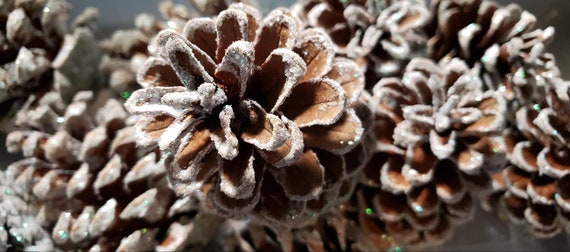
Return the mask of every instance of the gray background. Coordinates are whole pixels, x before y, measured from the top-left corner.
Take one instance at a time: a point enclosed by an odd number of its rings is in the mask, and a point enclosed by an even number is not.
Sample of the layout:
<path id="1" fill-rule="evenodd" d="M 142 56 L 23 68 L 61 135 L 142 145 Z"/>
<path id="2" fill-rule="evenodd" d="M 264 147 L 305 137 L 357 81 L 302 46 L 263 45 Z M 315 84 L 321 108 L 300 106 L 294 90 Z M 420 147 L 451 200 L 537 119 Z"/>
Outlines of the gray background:
<path id="1" fill-rule="evenodd" d="M 569 234 L 563 233 L 552 239 L 541 240 L 532 238 L 524 227 L 509 224 L 499 217 L 478 209 L 474 219 L 456 229 L 453 238 L 443 248 L 437 248 L 438 251 L 477 251 L 486 250 L 490 251 L 507 250 L 554 251 L 567 250 L 570 246 Z M 543 28 L 553 25 L 556 29 L 556 36 L 548 51 L 554 52 L 559 64 L 560 70 L 567 79 L 570 75 L 570 56 L 567 50 L 570 33 L 570 25 L 565 25 L 570 15 L 570 1 L 564 0 L 520 0 L 506 1 L 497 1 L 504 3 L 515 2 L 535 15 L 539 22 L 538 27 Z M 119 28 L 129 28 L 133 26 L 134 17 L 138 14 L 144 12 L 159 15 L 157 8 L 159 1 L 153 0 L 99 0 L 95 1 L 79 0 L 69 0 L 73 6 L 71 17 L 75 17 L 84 8 L 90 6 L 99 8 L 99 23 L 103 34 Z M 293 0 L 279 1 L 260 0 L 260 7 L 266 11 L 277 6 L 289 6 Z M 5 146 L 0 151 L 0 167 L 4 167 L 17 157 L 5 154 Z M 187 0 L 176 0 L 172 2 L 189 5 Z M 5 139 L 0 139 L 3 143 Z"/>

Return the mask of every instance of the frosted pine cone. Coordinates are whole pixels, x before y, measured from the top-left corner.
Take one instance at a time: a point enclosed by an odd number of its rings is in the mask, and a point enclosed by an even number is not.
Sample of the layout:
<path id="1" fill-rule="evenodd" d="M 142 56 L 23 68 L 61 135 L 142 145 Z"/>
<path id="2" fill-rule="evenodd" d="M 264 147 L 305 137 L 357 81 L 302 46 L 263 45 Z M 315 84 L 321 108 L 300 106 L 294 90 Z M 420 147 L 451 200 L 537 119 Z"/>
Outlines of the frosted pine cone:
<path id="1" fill-rule="evenodd" d="M 179 194 L 185 195 L 201 187 L 212 179 L 210 198 L 215 208 L 232 216 L 245 215 L 254 212 L 262 219 L 279 223 L 302 222 L 303 212 L 308 201 L 317 199 L 324 189 L 334 189 L 337 193 L 346 175 L 345 166 L 336 166 L 345 162 L 343 155 L 358 147 L 364 128 L 358 114 L 366 113 L 367 109 L 357 109 L 359 95 L 363 88 L 363 76 L 356 64 L 346 59 L 335 57 L 332 43 L 326 35 L 313 29 L 300 30 L 297 20 L 284 9 L 273 10 L 259 25 L 257 11 L 244 5 L 233 5 L 214 19 L 202 18 L 189 20 L 182 34 L 171 30 L 161 31 L 152 47 L 157 57 L 152 57 L 140 68 L 138 80 L 145 88 L 134 92 L 126 104 L 130 112 L 143 115 L 137 124 L 142 133 L 143 142 L 157 141 L 163 153 L 169 156 L 168 171 L 172 182 Z M 326 177 L 339 175 L 332 185 L 324 181 Z"/>
<path id="2" fill-rule="evenodd" d="M 461 199 L 454 203 L 441 202 L 437 195 L 442 188 L 431 185 L 409 194 L 394 194 L 374 188 L 364 187 L 358 187 L 350 203 L 344 206 L 347 212 L 351 212 L 355 222 L 364 233 L 373 233 L 376 241 L 368 244 L 375 244 L 380 247 L 361 248 L 365 250 L 383 250 L 387 244 L 415 248 L 422 248 L 438 246 L 444 243 L 452 236 L 454 227 L 472 218 L 474 209 L 471 194 L 465 194 Z M 393 243 L 387 243 L 393 239 Z"/>
<path id="3" fill-rule="evenodd" d="M 89 90 L 77 94 L 61 115 L 45 103 L 31 109 L 21 111 L 18 125 L 22 130 L 11 132 L 7 139 L 8 150 L 12 152 L 23 152 L 25 158 L 10 165 L 6 173 L 14 182 L 15 188 L 31 197 L 31 204 L 36 206 L 36 217 L 51 234 L 55 245 L 62 249 L 81 249 L 94 248 L 108 250 L 136 250 L 153 248 L 171 250 L 181 249 L 187 246 L 187 239 L 195 230 L 190 218 L 185 222 L 180 216 L 195 213 L 198 206 L 187 197 L 176 200 L 174 192 L 167 183 L 164 165 L 152 148 L 140 148 L 136 147 L 134 127 L 128 125 L 128 116 L 120 101 L 107 92 L 101 91 L 95 98 Z"/>
<path id="4" fill-rule="evenodd" d="M 10 178 L 5 175 L 4 171 L 0 171 L 0 250 L 5 251 L 31 250 L 46 251 L 54 249 L 53 243 L 50 238 L 49 234 L 45 231 L 35 219 L 34 208 L 30 202 L 27 194 L 21 194 L 16 188 Z"/>
<path id="5" fill-rule="evenodd" d="M 66 1 L 60 0 L 38 1 L 17 1 L 9 0 L 3 2 L 0 17 L 4 25 L 0 29 L 0 105 L 4 108 L 2 117 L 6 116 L 3 128 L 9 127 L 10 121 L 17 108 L 22 105 L 27 97 L 33 94 L 39 96 L 48 90 L 56 90 L 64 100 L 69 101 L 75 92 L 89 88 L 94 82 L 97 70 L 91 66 L 98 64 L 100 52 L 91 30 L 85 27 L 77 27 L 68 33 L 67 18 L 69 7 Z"/>
<path id="6" fill-rule="evenodd" d="M 516 114 L 518 129 L 512 131 L 508 136 L 510 140 L 509 157 L 510 165 L 500 174 L 494 176 L 494 189 L 488 197 L 487 202 L 492 206 L 498 202 L 505 208 L 511 220 L 520 224 L 526 223 L 532 233 L 539 237 L 551 237 L 562 231 L 567 224 L 570 217 L 570 190 L 568 186 L 570 179 L 568 158 L 570 154 L 568 143 L 570 134 L 568 129 L 570 106 L 568 96 L 570 88 L 570 83 L 558 80 L 548 94 L 544 108 L 539 105 L 521 107 Z"/>
<path id="7" fill-rule="evenodd" d="M 426 59 L 414 59 L 408 66 L 402 79 L 384 79 L 375 86 L 370 105 L 376 112 L 375 135 L 376 149 L 378 153 L 376 159 L 385 161 L 386 165 L 367 168 L 370 172 L 367 178 L 378 182 L 378 178 L 371 177 L 379 171 L 383 187 L 395 192 L 404 192 L 414 186 L 428 183 L 437 178 L 435 174 L 437 166 L 442 166 L 441 161 L 450 160 L 442 169 L 457 169 L 466 175 L 476 176 L 502 168 L 505 162 L 504 143 L 500 137 L 505 126 L 504 114 L 506 105 L 503 98 L 493 91 L 482 92 L 482 83 L 478 77 L 476 69 L 470 69 L 460 60 L 454 59 L 447 63 L 443 62 L 441 67 Z"/>
<path id="8" fill-rule="evenodd" d="M 295 12 L 308 26 L 322 28 L 328 32 L 337 46 L 337 51 L 357 61 L 365 70 L 367 87 L 372 87 L 381 77 L 396 76 L 402 73 L 403 69 L 408 62 L 426 47 L 426 39 L 423 30 L 429 18 L 429 12 L 424 2 L 412 0 L 400 1 L 328 1 L 311 0 L 307 1 L 301 1 L 293 8 Z"/>
<path id="9" fill-rule="evenodd" d="M 495 44 L 501 45 L 515 37 L 519 37 L 525 34 L 533 31 L 536 21 L 535 17 L 515 4 L 511 4 L 507 6 L 501 6 L 493 1 L 471 0 L 437 0 L 431 2 L 431 7 L 433 15 L 431 28 L 428 32 L 430 37 L 429 46 L 429 53 L 432 58 L 439 60 L 445 56 L 456 57 L 460 57 L 471 63 L 480 60 L 486 50 Z"/>

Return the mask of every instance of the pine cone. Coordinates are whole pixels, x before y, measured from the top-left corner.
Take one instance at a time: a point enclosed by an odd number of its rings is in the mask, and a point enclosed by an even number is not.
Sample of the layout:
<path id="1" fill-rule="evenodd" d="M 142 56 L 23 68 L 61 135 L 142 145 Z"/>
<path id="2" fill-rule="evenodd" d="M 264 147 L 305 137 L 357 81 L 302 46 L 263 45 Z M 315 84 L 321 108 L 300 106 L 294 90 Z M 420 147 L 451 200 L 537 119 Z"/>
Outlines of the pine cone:
<path id="1" fill-rule="evenodd" d="M 437 0 L 431 2 L 431 7 L 433 15 L 432 24 L 428 32 L 430 37 L 429 46 L 429 56 L 437 60 L 447 56 L 455 57 L 459 56 L 470 63 L 480 60 L 486 50 L 495 44 L 501 45 L 506 42 L 512 39 L 533 31 L 536 21 L 535 17 L 515 4 L 511 4 L 507 6 L 501 6 L 493 1 L 471 0 Z"/>
<path id="2" fill-rule="evenodd" d="M 54 250 L 53 243 L 50 238 L 48 233 L 37 222 L 33 213 L 34 208 L 31 204 L 27 194 L 21 194 L 2 170 L 0 170 L 0 250 L 5 251 L 17 251 L 21 250 L 44 251 Z"/>
<path id="3" fill-rule="evenodd" d="M 477 75 L 476 69 L 470 69 L 460 60 L 454 59 L 447 63 L 443 62 L 441 67 L 426 59 L 415 59 L 406 67 L 406 72 L 401 80 L 393 78 L 384 79 L 375 86 L 370 105 L 376 113 L 374 137 L 378 154 L 371 160 L 382 161 L 366 169 L 370 171 L 367 177 L 374 185 L 381 181 L 383 187 L 395 193 L 405 192 L 415 186 L 426 184 L 439 179 L 435 173 L 442 172 L 446 174 L 460 172 L 465 175 L 476 176 L 502 168 L 505 164 L 504 143 L 500 137 L 505 126 L 504 114 L 506 107 L 503 97 L 492 91 L 482 92 L 481 82 Z"/>
<path id="4" fill-rule="evenodd" d="M 499 203 L 507 212 L 510 220 L 515 223 L 522 224 L 526 223 L 530 231 L 537 237 L 546 238 L 552 237 L 561 232 L 566 225 L 570 216 L 570 189 L 568 185 L 570 181 L 569 166 L 570 148 L 568 144 L 570 139 L 569 122 L 570 102 L 568 98 L 570 83 L 559 80 L 552 87 L 546 98 L 546 107 L 530 106 L 520 108 L 516 115 L 518 128 L 507 135 L 510 140 L 509 157 L 510 165 L 499 175 L 494 176 L 494 190 L 486 197 L 487 208 L 492 208 Z"/>
<path id="5" fill-rule="evenodd" d="M 349 210 L 358 226 L 363 232 L 374 235 L 372 242 L 368 243 L 370 247 L 361 248 L 365 250 L 385 250 L 385 245 L 396 246 L 401 246 L 413 248 L 424 248 L 438 246 L 444 243 L 452 236 L 454 227 L 467 221 L 473 217 L 474 207 L 470 194 L 466 193 L 454 203 L 438 200 L 438 196 L 443 188 L 438 185 L 429 185 L 407 194 L 393 194 L 386 191 L 368 187 L 358 187 L 350 203 L 345 208 Z"/>
<path id="6" fill-rule="evenodd" d="M 401 74 L 406 64 L 422 50 L 426 48 L 426 40 L 423 30 L 429 18 L 429 12 L 424 2 L 415 0 L 395 1 L 328 1 L 310 0 L 308 1 L 301 1 L 293 7 L 294 12 L 309 26 L 322 28 L 328 32 L 337 46 L 337 53 L 343 54 L 357 61 L 365 71 L 366 79 L 366 86 L 370 88 L 382 77 L 395 76 Z"/>
<path id="7" fill-rule="evenodd" d="M 33 204 L 37 206 L 37 219 L 51 233 L 55 245 L 62 249 L 81 249 L 94 248 L 108 250 L 136 250 L 153 248 L 167 250 L 184 249 L 189 235 L 198 232 L 191 219 L 185 220 L 179 216 L 196 214 L 197 205 L 192 206 L 190 197 L 175 199 L 175 193 L 167 183 L 164 163 L 153 149 L 136 147 L 134 127 L 129 126 L 129 118 L 120 101 L 107 92 L 101 91 L 95 98 L 92 91 L 84 91 L 77 94 L 61 115 L 46 104 L 40 104 L 34 108 L 20 112 L 21 119 L 18 125 L 21 130 L 10 133 L 7 139 L 8 150 L 12 152 L 22 152 L 26 158 L 9 165 L 7 172 L 22 193 L 31 195 Z"/>
<path id="8" fill-rule="evenodd" d="M 145 88 L 134 92 L 126 103 L 129 112 L 143 115 L 137 124 L 142 133 L 142 144 L 157 140 L 162 152 L 167 155 L 168 169 L 171 181 L 179 194 L 184 195 L 204 186 L 212 186 L 209 195 L 214 208 L 231 216 L 243 216 L 255 212 L 260 219 L 278 223 L 302 222 L 307 201 L 315 200 L 325 191 L 330 189 L 337 193 L 346 176 L 344 155 L 363 150 L 357 147 L 364 130 L 360 115 L 366 115 L 367 108 L 359 107 L 358 99 L 363 87 L 363 76 L 356 64 L 346 59 L 335 57 L 331 40 L 324 34 L 312 29 L 300 30 L 297 20 L 285 9 L 275 10 L 258 26 L 258 12 L 244 5 L 233 5 L 214 19 L 202 18 L 189 20 L 182 34 L 169 30 L 162 31 L 151 46 L 157 57 L 152 57 L 140 68 L 138 80 Z M 336 179 L 331 182 L 324 182 L 330 176 Z"/>
<path id="9" fill-rule="evenodd" d="M 459 224 L 470 218 L 474 210 L 471 194 L 490 188 L 491 174 L 504 167 L 506 160 L 506 146 L 501 136 L 506 124 L 503 115 L 507 109 L 505 99 L 495 91 L 483 91 L 482 82 L 478 75 L 478 68 L 470 68 L 460 59 L 455 58 L 447 62 L 443 61 L 438 65 L 429 59 L 416 58 L 409 63 L 402 78 L 384 78 L 374 88 L 368 104 L 374 112 L 374 125 L 367 141 L 371 141 L 373 152 L 362 173 L 364 186 L 357 191 L 353 204 L 357 211 L 374 213 L 385 222 L 381 227 L 373 222 L 369 224 L 358 222 L 365 228 L 382 228 L 401 245 L 422 247 L 440 244 L 449 237 L 453 225 Z"/>
<path id="10" fill-rule="evenodd" d="M 20 107 L 27 97 L 33 94 L 39 96 L 49 90 L 56 90 L 64 100 L 69 101 L 75 92 L 90 88 L 94 82 L 97 71 L 91 66 L 98 64 L 100 52 L 92 32 L 89 28 L 76 27 L 69 33 L 66 25 L 69 8 L 68 3 L 62 0 L 30 1 L 19 1 L 9 0 L 3 2 L 0 12 L 0 72 L 0 104 L 4 109 L 1 118 L 5 120 L 3 128 L 10 127 L 10 120 L 19 106 Z"/>

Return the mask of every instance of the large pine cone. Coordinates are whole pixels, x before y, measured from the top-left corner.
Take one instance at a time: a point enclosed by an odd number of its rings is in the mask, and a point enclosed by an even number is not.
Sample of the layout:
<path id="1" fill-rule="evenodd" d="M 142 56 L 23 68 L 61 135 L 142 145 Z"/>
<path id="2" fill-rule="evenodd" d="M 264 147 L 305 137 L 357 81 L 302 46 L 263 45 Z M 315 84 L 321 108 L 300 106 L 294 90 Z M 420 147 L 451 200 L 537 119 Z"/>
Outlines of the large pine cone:
<path id="1" fill-rule="evenodd" d="M 31 195 L 31 209 L 42 226 L 51 233 L 56 246 L 63 249 L 83 249 L 92 248 L 109 250 L 158 249 L 174 250 L 184 248 L 190 234 L 196 231 L 190 219 L 184 220 L 179 216 L 195 214 L 197 205 L 192 206 L 190 197 L 176 199 L 174 192 L 167 182 L 164 162 L 152 148 L 141 148 L 136 145 L 134 128 L 128 124 L 129 117 L 122 106 L 122 100 L 114 98 L 110 92 L 101 91 L 95 98 L 92 91 L 83 91 L 74 96 L 73 102 L 60 113 L 45 103 L 20 112 L 18 125 L 20 129 L 9 134 L 7 140 L 8 151 L 22 152 L 26 158 L 11 164 L 6 171 L 6 175 L 18 191 L 25 195 Z"/>
<path id="2" fill-rule="evenodd" d="M 234 5 L 213 19 L 207 18 L 191 19 L 181 33 L 171 30 L 162 31 L 151 46 L 154 54 L 140 69 L 138 80 L 145 88 L 135 91 L 126 103 L 128 111 L 142 116 L 137 124 L 142 133 L 142 144 L 157 140 L 161 150 L 167 157 L 167 169 L 172 183 L 179 194 L 186 195 L 199 188 L 210 187 L 209 194 L 213 207 L 220 212 L 233 216 L 248 215 L 253 212 L 261 219 L 277 223 L 299 223 L 312 214 L 306 206 L 331 190 L 329 202 L 333 202 L 347 176 L 345 155 L 360 156 L 350 151 L 363 151 L 359 144 L 365 128 L 360 117 L 370 113 L 358 101 L 363 85 L 363 76 L 356 64 L 346 59 L 335 57 L 333 46 L 328 36 L 314 29 L 300 30 L 299 21 L 284 9 L 276 9 L 259 24 L 257 11 L 245 5 Z"/>

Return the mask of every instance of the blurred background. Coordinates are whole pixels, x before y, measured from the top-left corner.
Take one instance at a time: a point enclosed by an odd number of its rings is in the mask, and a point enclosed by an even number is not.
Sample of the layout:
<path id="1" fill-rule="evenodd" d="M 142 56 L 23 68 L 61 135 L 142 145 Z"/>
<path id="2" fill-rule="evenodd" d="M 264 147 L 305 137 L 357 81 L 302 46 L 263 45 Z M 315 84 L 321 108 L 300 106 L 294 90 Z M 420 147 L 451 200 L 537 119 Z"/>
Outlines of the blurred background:
<path id="1" fill-rule="evenodd" d="M 442 251 L 559 251 L 563 250 L 567 251 L 570 246 L 570 236 L 564 232 L 556 237 L 547 240 L 533 238 L 524 227 L 508 223 L 504 218 L 493 213 L 487 213 L 479 208 L 475 217 L 467 223 L 457 228 L 452 239 L 443 247 L 435 250 Z M 555 39 L 547 50 L 553 52 L 557 59 L 559 68 L 566 79 L 570 78 L 570 53 L 569 49 L 570 33 L 570 27 L 566 18 L 570 16 L 570 0 L 497 0 L 500 4 L 516 3 L 536 16 L 538 20 L 538 28 L 555 27 L 556 31 Z M 96 1 L 70 0 L 72 8 L 70 20 L 76 16 L 86 7 L 95 7 L 99 9 L 99 23 L 101 30 L 101 36 L 106 36 L 113 30 L 132 27 L 136 15 L 143 12 L 159 16 L 157 9 L 159 0 L 100 0 Z M 279 1 L 259 0 L 261 11 L 266 12 L 277 6 L 290 6 L 294 0 Z M 0 151 L 0 167 L 5 168 L 16 157 L 8 155 L 4 146 Z M 173 0 L 173 2 L 190 6 L 188 0 Z M 0 140 L 4 142 L 4 136 L 0 136 Z"/>

